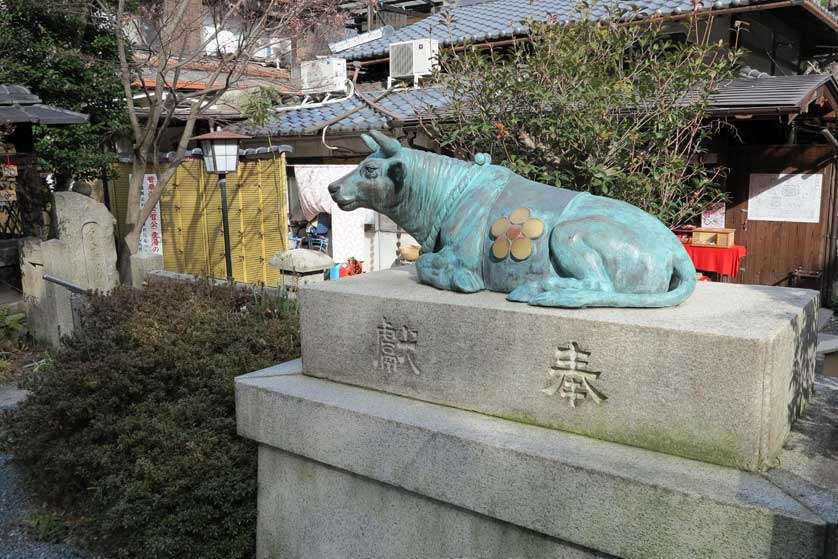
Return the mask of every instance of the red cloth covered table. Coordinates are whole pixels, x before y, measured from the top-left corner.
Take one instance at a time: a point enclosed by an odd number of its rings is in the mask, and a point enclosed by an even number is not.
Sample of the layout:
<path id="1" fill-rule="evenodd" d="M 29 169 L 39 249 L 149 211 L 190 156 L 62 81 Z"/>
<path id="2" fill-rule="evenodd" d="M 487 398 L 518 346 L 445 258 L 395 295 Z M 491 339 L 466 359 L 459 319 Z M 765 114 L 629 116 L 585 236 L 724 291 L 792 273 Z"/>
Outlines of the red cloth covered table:
<path id="1" fill-rule="evenodd" d="M 694 263 L 696 269 L 706 272 L 713 272 L 732 277 L 737 277 L 740 267 L 740 259 L 746 256 L 746 247 L 738 245 L 733 245 L 729 247 L 714 247 L 694 246 L 691 244 L 685 244 L 684 247 Z"/>

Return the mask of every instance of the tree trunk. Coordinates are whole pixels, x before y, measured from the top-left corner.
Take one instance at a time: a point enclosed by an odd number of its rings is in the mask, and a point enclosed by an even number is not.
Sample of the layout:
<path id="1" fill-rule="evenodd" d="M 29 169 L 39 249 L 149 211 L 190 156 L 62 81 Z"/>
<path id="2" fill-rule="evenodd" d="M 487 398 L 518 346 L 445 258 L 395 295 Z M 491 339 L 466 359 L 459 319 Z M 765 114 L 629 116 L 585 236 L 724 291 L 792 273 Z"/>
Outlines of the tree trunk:
<path id="1" fill-rule="evenodd" d="M 139 204 L 140 194 L 142 187 L 143 177 L 147 169 L 147 159 L 142 155 L 135 152 L 129 184 L 126 214 L 124 218 L 124 235 L 118 246 L 118 268 L 121 282 L 126 284 L 131 282 L 131 271 L 130 264 L 131 256 L 137 253 L 139 248 L 139 237 L 142 225 L 138 223 L 141 212 Z"/>
<path id="2" fill-rule="evenodd" d="M 118 243 L 118 260 L 117 264 L 121 283 L 126 285 L 130 285 L 132 276 L 131 269 L 131 257 L 138 252 L 139 233 L 141 228 L 130 232 Z"/>
<path id="3" fill-rule="evenodd" d="M 18 202 L 21 224 L 21 229 L 24 236 L 42 238 L 44 230 L 44 212 L 50 199 L 50 195 L 47 186 L 42 181 L 34 164 L 32 165 L 24 165 L 17 182 Z"/>

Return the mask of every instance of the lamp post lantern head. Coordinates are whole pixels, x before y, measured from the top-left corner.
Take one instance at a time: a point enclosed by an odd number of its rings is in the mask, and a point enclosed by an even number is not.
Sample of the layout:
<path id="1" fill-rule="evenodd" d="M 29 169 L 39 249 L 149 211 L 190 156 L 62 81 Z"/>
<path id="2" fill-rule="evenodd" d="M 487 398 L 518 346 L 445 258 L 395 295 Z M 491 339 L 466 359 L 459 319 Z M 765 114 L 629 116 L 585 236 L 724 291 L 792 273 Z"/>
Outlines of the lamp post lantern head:
<path id="1" fill-rule="evenodd" d="M 221 131 L 217 131 L 193 137 L 192 139 L 200 142 L 204 157 L 205 166 L 208 173 L 219 174 L 232 173 L 236 171 L 238 160 L 239 141 L 251 138 L 245 135 Z"/>

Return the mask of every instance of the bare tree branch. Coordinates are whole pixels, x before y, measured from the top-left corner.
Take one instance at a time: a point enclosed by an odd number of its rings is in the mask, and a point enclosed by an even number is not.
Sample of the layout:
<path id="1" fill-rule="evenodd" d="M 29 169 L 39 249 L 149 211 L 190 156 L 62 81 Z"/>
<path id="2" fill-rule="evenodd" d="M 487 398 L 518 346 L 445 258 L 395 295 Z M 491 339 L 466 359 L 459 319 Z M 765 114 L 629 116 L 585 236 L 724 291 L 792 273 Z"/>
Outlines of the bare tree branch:
<path id="1" fill-rule="evenodd" d="M 279 39 L 322 26 L 327 21 L 340 22 L 339 0 L 237 0 L 205 2 L 200 15 L 190 8 L 190 2 L 183 0 L 150 0 L 141 2 L 132 12 L 126 0 L 90 0 L 113 28 L 116 35 L 120 66 L 120 76 L 126 101 L 133 140 L 133 159 L 128 196 L 129 202 L 124 221 L 127 233 L 123 243 L 128 252 L 121 259 L 137 251 L 141 228 L 183 159 L 197 123 L 219 99 L 245 76 L 256 52 Z M 166 133 L 177 122 L 183 125 L 173 159 L 162 169 L 157 187 L 141 209 L 139 203 L 144 174 L 158 171 L 160 145 Z M 200 89 L 188 91 L 196 86 L 194 72 L 198 69 L 207 74 L 200 79 Z M 231 32 L 236 42 L 225 43 Z M 205 26 L 205 17 L 211 21 L 211 26 Z"/>

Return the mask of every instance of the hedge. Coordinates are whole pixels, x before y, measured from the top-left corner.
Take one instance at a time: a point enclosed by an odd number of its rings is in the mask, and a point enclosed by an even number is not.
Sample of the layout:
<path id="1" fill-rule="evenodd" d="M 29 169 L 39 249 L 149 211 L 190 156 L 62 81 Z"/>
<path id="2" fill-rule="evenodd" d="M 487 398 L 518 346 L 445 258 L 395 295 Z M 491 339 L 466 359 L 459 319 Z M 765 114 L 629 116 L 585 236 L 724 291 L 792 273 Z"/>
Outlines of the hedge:
<path id="1" fill-rule="evenodd" d="M 256 447 L 236 434 L 233 377 L 299 356 L 299 332 L 296 312 L 286 301 L 280 306 L 245 293 L 203 284 L 159 283 L 142 290 L 119 288 L 107 296 L 93 296 L 83 318 L 83 328 L 56 354 L 53 365 L 28 378 L 23 385 L 33 393 L 17 410 L 2 419 L 3 444 L 23 467 L 27 482 L 38 494 L 69 517 L 79 519 L 85 541 L 115 557 L 229 559 L 253 557 L 255 543 Z"/>

